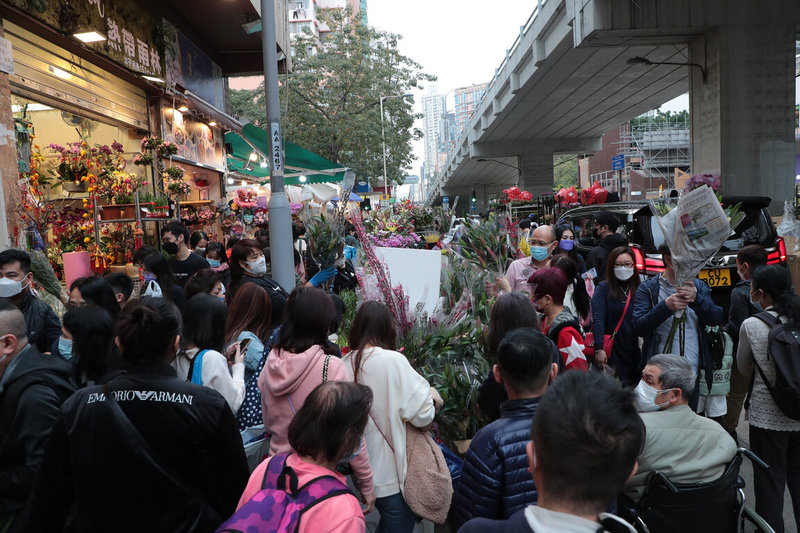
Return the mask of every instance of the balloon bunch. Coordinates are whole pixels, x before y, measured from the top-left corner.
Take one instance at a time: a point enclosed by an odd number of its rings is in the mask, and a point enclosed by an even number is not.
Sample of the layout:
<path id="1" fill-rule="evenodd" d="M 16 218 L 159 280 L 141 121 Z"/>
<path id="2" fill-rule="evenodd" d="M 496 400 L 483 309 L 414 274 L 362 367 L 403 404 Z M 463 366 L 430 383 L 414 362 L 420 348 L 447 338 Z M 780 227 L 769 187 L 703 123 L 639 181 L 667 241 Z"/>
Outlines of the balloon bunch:
<path id="1" fill-rule="evenodd" d="M 560 207 L 565 207 L 577 204 L 579 203 L 579 195 L 575 187 L 573 186 L 567 188 L 561 188 L 555 196 L 557 200 Z"/>
<path id="2" fill-rule="evenodd" d="M 599 182 L 595 181 L 591 186 L 581 191 L 581 204 L 586 205 L 601 204 L 606 203 L 608 196 L 608 191 L 604 188 L 600 186 Z"/>
<path id="3" fill-rule="evenodd" d="M 533 195 L 528 191 L 523 191 L 518 187 L 514 186 L 503 191 L 504 197 L 500 202 L 504 204 L 518 202 L 529 202 L 533 199 Z"/>

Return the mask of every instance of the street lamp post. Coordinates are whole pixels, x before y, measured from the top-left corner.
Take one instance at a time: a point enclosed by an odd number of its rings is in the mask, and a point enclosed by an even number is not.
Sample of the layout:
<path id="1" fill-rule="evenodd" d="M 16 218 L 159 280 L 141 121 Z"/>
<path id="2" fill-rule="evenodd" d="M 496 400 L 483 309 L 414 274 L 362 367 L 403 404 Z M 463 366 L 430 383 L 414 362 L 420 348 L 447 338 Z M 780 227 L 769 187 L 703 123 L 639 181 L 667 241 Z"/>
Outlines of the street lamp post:
<path id="1" fill-rule="evenodd" d="M 382 144 L 383 168 L 383 173 L 384 191 L 388 196 L 387 169 L 387 161 L 385 139 L 384 114 L 384 108 L 383 103 L 385 99 L 392 98 L 407 98 L 412 96 L 412 94 L 408 93 L 407 94 L 397 95 L 381 96 L 380 99 L 381 128 Z"/>

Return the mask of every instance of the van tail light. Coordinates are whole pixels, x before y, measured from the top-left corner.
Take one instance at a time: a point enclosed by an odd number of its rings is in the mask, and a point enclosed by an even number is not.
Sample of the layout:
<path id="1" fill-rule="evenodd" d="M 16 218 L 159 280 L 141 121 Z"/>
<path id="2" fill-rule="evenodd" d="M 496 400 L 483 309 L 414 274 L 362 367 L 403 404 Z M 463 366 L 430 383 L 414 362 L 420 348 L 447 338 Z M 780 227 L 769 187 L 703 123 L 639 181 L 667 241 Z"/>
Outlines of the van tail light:
<path id="1" fill-rule="evenodd" d="M 631 246 L 634 253 L 635 270 L 640 274 L 649 275 L 656 274 L 665 271 L 663 260 L 646 257 L 639 246 Z"/>
<path id="2" fill-rule="evenodd" d="M 637 246 L 633 246 L 632 249 L 634 253 L 634 258 L 635 268 L 636 272 L 640 274 L 644 274 L 644 260 L 643 255 L 641 249 Z"/>
<path id="3" fill-rule="evenodd" d="M 785 241 L 782 237 L 778 237 L 776 241 L 776 249 L 768 254 L 768 259 L 767 264 L 778 264 L 785 263 L 787 258 L 787 254 Z"/>

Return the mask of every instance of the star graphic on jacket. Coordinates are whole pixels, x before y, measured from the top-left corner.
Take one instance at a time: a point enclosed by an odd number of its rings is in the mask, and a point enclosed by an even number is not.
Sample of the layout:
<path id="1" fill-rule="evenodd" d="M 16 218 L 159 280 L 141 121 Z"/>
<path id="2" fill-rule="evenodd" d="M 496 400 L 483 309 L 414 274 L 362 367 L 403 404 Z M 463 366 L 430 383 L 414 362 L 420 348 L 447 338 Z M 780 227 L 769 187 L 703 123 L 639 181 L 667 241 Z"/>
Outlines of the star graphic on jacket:
<path id="1" fill-rule="evenodd" d="M 578 359 L 586 360 L 584 352 L 585 345 L 579 342 L 575 337 L 572 337 L 570 345 L 559 350 L 566 355 L 567 359 L 564 366 L 569 366 L 571 362 L 572 362 Z"/>

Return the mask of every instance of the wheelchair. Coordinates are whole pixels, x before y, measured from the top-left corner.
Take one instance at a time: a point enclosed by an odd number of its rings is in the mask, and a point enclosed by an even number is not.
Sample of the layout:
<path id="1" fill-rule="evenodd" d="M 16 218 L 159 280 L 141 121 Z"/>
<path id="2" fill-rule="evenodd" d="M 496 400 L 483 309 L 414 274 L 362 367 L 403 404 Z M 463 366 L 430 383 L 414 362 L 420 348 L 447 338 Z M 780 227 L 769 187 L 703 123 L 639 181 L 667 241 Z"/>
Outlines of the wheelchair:
<path id="1" fill-rule="evenodd" d="M 638 504 L 631 502 L 626 505 L 621 502 L 620 514 L 632 524 L 639 533 L 745 533 L 744 525 L 748 521 L 763 533 L 774 533 L 773 529 L 749 507 L 745 506 L 744 481 L 738 474 L 745 455 L 760 468 L 768 469 L 768 465 L 747 449 L 739 448 L 733 459 L 719 478 L 710 482 L 694 484 L 673 483 L 662 472 L 654 472 L 650 474 L 644 495 Z"/>

